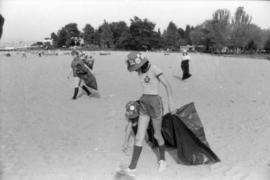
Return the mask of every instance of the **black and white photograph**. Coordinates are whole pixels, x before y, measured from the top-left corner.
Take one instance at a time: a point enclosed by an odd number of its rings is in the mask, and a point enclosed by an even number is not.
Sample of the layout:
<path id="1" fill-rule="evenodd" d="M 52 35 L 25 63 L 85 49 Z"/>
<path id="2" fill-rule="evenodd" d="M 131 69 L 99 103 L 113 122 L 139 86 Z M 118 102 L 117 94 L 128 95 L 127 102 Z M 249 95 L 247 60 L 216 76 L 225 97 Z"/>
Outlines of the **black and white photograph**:
<path id="1" fill-rule="evenodd" d="M 250 0 L 241 1 L 234 0 L 53 0 L 0 0 L 0 180 L 270 180 L 270 10 L 270 1 Z"/>

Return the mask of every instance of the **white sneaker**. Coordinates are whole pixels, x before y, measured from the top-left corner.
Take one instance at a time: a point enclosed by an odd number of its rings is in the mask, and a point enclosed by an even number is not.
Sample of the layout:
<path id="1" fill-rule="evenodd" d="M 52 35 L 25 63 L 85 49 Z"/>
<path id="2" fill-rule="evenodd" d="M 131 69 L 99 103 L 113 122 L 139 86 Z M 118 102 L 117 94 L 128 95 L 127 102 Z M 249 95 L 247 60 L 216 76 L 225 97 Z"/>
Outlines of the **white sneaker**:
<path id="1" fill-rule="evenodd" d="M 167 165 L 166 161 L 165 160 L 161 160 L 157 163 L 159 164 L 158 171 L 161 172 L 162 172 L 166 169 Z"/>
<path id="2" fill-rule="evenodd" d="M 135 176 L 136 169 L 124 168 L 126 169 L 123 169 L 119 172 L 122 174 L 127 175 L 133 177 Z"/>

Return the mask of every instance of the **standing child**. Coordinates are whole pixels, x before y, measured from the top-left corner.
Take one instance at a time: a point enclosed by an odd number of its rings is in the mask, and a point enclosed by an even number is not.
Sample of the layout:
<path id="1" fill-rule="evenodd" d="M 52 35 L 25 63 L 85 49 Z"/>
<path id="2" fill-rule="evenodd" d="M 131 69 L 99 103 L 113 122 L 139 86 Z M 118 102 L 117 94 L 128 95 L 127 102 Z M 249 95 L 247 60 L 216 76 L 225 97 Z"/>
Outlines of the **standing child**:
<path id="1" fill-rule="evenodd" d="M 159 149 L 159 155 L 158 168 L 160 172 L 166 168 L 165 153 L 165 149 L 164 140 L 161 133 L 161 129 L 163 112 L 163 103 L 159 94 L 159 84 L 161 83 L 164 87 L 166 91 L 168 100 L 168 109 L 171 113 L 173 107 L 172 100 L 172 92 L 171 88 L 162 71 L 156 66 L 150 64 L 149 60 L 145 57 L 139 52 L 130 52 L 127 57 L 127 67 L 130 72 L 136 71 L 138 75 L 142 88 L 142 95 L 139 101 L 140 103 L 140 116 L 139 116 L 137 133 L 135 139 L 135 144 L 133 148 L 133 152 L 132 157 L 130 164 L 127 168 L 123 170 L 124 174 L 133 175 L 136 170 L 137 163 L 140 156 L 142 150 L 142 146 L 143 142 L 150 119 L 152 119 L 154 131 L 154 136 L 158 143 Z"/>
<path id="2" fill-rule="evenodd" d="M 182 52 L 180 59 L 181 57 L 181 68 L 183 73 L 182 78 L 182 80 L 184 80 L 192 76 L 189 71 L 189 65 L 190 57 L 187 51 L 188 50 L 183 49 Z"/>
<path id="3" fill-rule="evenodd" d="M 0 40 L 2 35 L 4 22 L 5 21 L 4 17 L 0 14 Z"/>
<path id="4" fill-rule="evenodd" d="M 178 160 L 182 163 L 189 165 L 200 165 L 219 162 L 220 160 L 214 152 L 210 148 L 209 144 L 206 139 L 202 124 L 198 116 L 195 109 L 194 103 L 190 103 L 185 105 L 178 109 L 175 114 L 168 113 L 162 117 L 162 127 L 163 137 L 166 142 L 168 147 L 177 149 Z M 136 136 L 137 133 L 140 108 L 139 101 L 129 101 L 126 105 L 126 113 L 127 123 L 125 131 L 125 137 L 123 147 L 123 152 L 127 152 L 130 146 L 129 142 L 130 138 Z M 151 119 L 147 129 L 148 143 L 151 144 L 153 148 L 158 146 L 156 141 L 153 135 L 153 124 Z M 184 124 L 188 121 L 188 125 Z"/>

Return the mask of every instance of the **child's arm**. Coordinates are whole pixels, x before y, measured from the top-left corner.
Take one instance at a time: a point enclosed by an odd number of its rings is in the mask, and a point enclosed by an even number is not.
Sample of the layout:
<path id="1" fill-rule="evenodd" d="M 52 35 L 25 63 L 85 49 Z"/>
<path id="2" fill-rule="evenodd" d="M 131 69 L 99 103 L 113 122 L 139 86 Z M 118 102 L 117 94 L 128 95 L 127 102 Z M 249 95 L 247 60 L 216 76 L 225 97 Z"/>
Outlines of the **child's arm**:
<path id="1" fill-rule="evenodd" d="M 73 72 L 72 68 L 68 74 L 67 79 L 70 79 L 70 77 Z"/>
<path id="2" fill-rule="evenodd" d="M 93 74 L 93 70 L 89 68 L 86 64 L 86 59 L 82 59 L 82 61 L 85 67 Z"/>
<path id="3" fill-rule="evenodd" d="M 168 108 L 169 112 L 172 112 L 174 110 L 175 106 L 173 100 L 173 95 L 171 86 L 163 74 L 160 77 L 159 75 L 159 79 L 162 84 L 165 88 L 168 100 Z"/>
<path id="4" fill-rule="evenodd" d="M 87 69 L 93 74 L 93 70 L 92 70 L 85 64 L 84 64 Z"/>
<path id="5" fill-rule="evenodd" d="M 125 132 L 125 136 L 124 140 L 123 149 L 121 149 L 125 152 L 126 151 L 128 147 L 128 143 L 132 133 L 132 124 L 129 120 L 127 126 L 126 124 Z"/>

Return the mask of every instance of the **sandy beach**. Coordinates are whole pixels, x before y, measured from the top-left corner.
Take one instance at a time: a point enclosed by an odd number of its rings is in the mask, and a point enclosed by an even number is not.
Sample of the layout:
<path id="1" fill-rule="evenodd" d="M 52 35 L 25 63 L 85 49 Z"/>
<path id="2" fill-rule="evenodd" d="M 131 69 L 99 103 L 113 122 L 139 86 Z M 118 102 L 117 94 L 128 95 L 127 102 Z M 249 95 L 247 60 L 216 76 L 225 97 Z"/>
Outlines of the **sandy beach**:
<path id="1" fill-rule="evenodd" d="M 94 72 L 99 86 L 100 97 L 95 95 L 88 97 L 81 91 L 77 100 L 72 100 L 73 90 L 73 84 L 72 79 L 66 79 L 70 69 L 71 56 L 61 53 L 57 56 L 47 56 L 39 57 L 34 54 L 27 54 L 27 58 L 22 58 L 21 54 L 11 51 L 11 57 L 7 57 L 0 53 L 0 90 L 1 150 L 0 179 L 5 180 L 111 180 L 122 179 L 116 176 L 116 170 L 120 165 L 129 163 L 132 153 L 125 154 L 121 151 L 126 123 L 124 116 L 125 104 L 130 100 L 135 100 L 140 97 L 140 88 L 139 81 L 135 73 L 128 72 L 124 61 L 128 52 L 113 52 L 109 55 L 102 56 L 97 52 L 86 52 L 95 58 Z M 177 164 L 170 152 L 166 152 L 166 158 L 169 166 L 165 172 L 157 173 L 157 159 L 151 148 L 146 143 L 139 161 L 135 179 L 140 180 L 239 180 L 270 180 L 270 174 L 270 71 L 270 61 L 261 59 L 222 57 L 196 53 L 191 54 L 191 72 L 193 76 L 185 82 L 181 80 L 180 64 L 177 53 L 171 53 L 165 56 L 163 53 L 145 52 L 150 61 L 162 69 L 172 86 L 176 105 L 180 107 L 190 102 L 194 102 L 199 115 L 203 123 L 207 139 L 212 149 L 221 159 L 220 163 L 210 165 L 188 166 Z M 165 89 L 160 89 L 164 102 L 165 112 L 167 112 Z"/>

